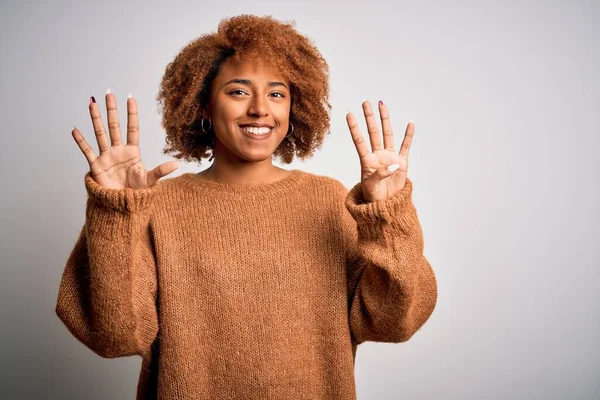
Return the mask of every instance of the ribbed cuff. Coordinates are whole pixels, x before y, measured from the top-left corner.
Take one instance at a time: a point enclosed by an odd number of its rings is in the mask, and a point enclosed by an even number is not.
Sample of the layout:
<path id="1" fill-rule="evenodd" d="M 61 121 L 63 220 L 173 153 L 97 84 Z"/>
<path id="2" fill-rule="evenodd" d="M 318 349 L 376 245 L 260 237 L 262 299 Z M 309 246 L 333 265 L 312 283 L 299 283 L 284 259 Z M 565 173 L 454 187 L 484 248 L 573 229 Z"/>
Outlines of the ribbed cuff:
<path id="1" fill-rule="evenodd" d="M 142 211 L 148 208 L 154 198 L 156 191 L 156 185 L 150 188 L 138 189 L 124 188 L 126 189 L 110 189 L 100 186 L 92 177 L 89 171 L 85 176 L 85 185 L 89 198 L 96 204 L 102 207 L 124 213 L 128 212 Z"/>
<path id="2" fill-rule="evenodd" d="M 398 220 L 404 211 L 411 207 L 412 193 L 412 183 L 408 177 L 403 188 L 391 198 L 366 203 L 363 196 L 362 187 L 361 183 L 356 184 L 348 193 L 346 199 L 345 204 L 349 212 L 359 225 L 376 225 L 393 222 Z"/>

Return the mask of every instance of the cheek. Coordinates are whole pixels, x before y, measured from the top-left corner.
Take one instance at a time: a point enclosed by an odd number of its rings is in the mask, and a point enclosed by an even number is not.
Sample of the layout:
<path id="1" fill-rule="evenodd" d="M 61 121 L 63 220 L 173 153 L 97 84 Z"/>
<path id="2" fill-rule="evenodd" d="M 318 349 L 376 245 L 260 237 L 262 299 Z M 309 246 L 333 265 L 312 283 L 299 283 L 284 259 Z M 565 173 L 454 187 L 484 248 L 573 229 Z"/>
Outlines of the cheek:
<path id="1" fill-rule="evenodd" d="M 240 109 L 240 105 L 235 102 L 226 102 L 222 101 L 215 104 L 213 114 L 213 118 L 218 126 L 224 126 L 229 125 L 238 121 L 243 110 Z"/>
<path id="2" fill-rule="evenodd" d="M 279 122 L 283 124 L 289 120 L 291 109 L 289 102 L 288 104 L 279 104 L 274 107 L 273 106 L 273 111 L 274 115 Z"/>

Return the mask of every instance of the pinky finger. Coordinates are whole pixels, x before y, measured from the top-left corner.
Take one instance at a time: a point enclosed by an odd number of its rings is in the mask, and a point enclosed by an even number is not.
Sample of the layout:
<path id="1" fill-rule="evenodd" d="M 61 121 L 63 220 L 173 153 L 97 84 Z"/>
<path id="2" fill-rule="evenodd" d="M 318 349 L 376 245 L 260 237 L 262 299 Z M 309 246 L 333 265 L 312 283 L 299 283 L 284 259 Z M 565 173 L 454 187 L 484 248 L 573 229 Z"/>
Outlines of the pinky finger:
<path id="1" fill-rule="evenodd" d="M 83 153 L 87 160 L 90 165 L 95 161 L 97 157 L 78 129 L 74 127 L 72 131 L 72 135 L 74 139 Z"/>

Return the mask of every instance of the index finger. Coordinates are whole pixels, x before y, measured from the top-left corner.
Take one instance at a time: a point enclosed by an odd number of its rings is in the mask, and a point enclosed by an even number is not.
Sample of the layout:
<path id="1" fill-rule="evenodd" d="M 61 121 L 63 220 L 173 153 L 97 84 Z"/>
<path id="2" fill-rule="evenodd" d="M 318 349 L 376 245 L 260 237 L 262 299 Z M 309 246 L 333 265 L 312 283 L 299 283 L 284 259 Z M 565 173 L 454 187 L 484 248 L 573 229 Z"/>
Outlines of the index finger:
<path id="1" fill-rule="evenodd" d="M 138 114 L 137 103 L 130 93 L 127 100 L 127 144 L 135 145 L 139 145 L 139 127 Z"/>
<path id="2" fill-rule="evenodd" d="M 354 143 L 358 153 L 360 159 L 366 157 L 369 153 L 368 147 L 360 131 L 357 123 L 352 113 L 349 112 L 346 116 L 347 123 Z"/>

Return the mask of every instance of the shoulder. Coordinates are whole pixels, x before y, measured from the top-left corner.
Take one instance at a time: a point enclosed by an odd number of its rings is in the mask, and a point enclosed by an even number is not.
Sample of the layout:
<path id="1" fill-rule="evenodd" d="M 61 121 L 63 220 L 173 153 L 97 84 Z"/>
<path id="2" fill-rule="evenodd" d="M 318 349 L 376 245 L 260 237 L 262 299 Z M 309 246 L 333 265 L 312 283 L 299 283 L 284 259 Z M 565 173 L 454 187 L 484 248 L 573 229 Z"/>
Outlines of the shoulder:
<path id="1" fill-rule="evenodd" d="M 307 190 L 315 194 L 319 199 L 328 200 L 338 206 L 343 206 L 345 203 L 352 188 L 350 188 L 336 178 L 315 173 L 305 172 L 308 176 L 307 180 Z"/>
<path id="2" fill-rule="evenodd" d="M 197 185 L 202 182 L 195 173 L 186 172 L 176 176 L 172 176 L 164 177 L 157 182 L 158 189 L 165 193 L 176 192 L 180 190 L 188 189 Z"/>
<path id="3" fill-rule="evenodd" d="M 328 176 L 315 173 L 307 172 L 303 172 L 307 177 L 307 181 L 309 181 L 311 186 L 319 190 L 322 190 L 344 196 L 348 193 L 349 190 L 342 182 L 335 178 Z"/>
<path id="4" fill-rule="evenodd" d="M 181 200 L 181 198 L 186 196 L 186 193 L 189 193 L 189 188 L 193 186 L 191 174 L 186 173 L 176 176 L 167 176 L 162 178 L 156 182 L 152 189 L 155 193 L 154 197 L 155 203 L 159 203 L 161 208 L 167 204 Z"/>
<path id="5" fill-rule="evenodd" d="M 181 186 L 189 177 L 190 173 L 184 173 L 177 176 L 169 176 L 161 178 L 157 183 L 158 187 L 164 190 L 169 190 Z"/>

